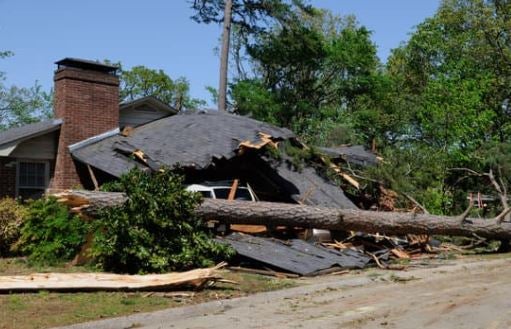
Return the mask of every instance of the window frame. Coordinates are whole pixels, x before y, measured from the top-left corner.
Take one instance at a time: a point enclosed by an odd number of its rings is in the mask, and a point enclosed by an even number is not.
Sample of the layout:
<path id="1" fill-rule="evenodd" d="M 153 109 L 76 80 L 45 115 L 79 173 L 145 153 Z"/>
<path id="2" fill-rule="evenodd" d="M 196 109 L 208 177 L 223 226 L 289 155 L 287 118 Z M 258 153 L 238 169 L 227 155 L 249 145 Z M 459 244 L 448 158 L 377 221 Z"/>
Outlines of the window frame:
<path id="1" fill-rule="evenodd" d="M 19 197 L 19 191 L 25 189 L 41 190 L 44 192 L 49 185 L 49 170 L 50 172 L 49 160 L 29 159 L 17 159 L 16 164 L 16 197 Z M 40 187 L 28 186 L 20 186 L 20 163 L 40 163 L 44 164 L 44 186 Z"/>

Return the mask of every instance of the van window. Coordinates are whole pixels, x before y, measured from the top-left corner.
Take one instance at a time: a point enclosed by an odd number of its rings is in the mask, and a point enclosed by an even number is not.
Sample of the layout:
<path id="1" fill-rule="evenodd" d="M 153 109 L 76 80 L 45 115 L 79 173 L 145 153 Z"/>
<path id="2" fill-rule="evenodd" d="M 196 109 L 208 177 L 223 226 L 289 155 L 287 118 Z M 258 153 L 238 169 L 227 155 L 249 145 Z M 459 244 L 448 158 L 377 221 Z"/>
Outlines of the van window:
<path id="1" fill-rule="evenodd" d="M 235 195 L 235 200 L 238 200 L 253 201 L 248 189 L 244 188 L 238 188 Z M 217 199 L 227 199 L 229 195 L 231 189 L 229 188 L 215 188 L 214 191 L 215 191 L 215 195 Z"/>
<path id="2" fill-rule="evenodd" d="M 202 197 L 207 198 L 212 198 L 213 196 L 212 197 L 212 192 L 210 191 L 196 191 L 202 195 Z"/>
<path id="3" fill-rule="evenodd" d="M 230 189 L 231 188 L 214 188 L 215 195 L 217 199 L 227 199 L 229 195 Z"/>
<path id="4" fill-rule="evenodd" d="M 253 201 L 248 189 L 242 189 L 238 189 L 236 192 L 235 198 L 236 200 L 249 201 Z"/>

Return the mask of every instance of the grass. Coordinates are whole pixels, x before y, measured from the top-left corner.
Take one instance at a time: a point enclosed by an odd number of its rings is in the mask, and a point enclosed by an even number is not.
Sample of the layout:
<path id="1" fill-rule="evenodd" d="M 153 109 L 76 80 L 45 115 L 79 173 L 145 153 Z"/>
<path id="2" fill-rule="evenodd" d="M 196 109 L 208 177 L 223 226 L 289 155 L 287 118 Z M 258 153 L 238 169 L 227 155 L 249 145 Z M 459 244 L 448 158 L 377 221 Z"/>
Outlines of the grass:
<path id="1" fill-rule="evenodd" d="M 70 293 L 58 293 L 44 292 L 22 294 L 0 295 L 0 329 L 24 329 L 47 328 L 142 312 L 148 312 L 167 308 L 193 304 L 213 300 L 239 297 L 254 293 L 292 287 L 298 284 L 296 280 L 273 278 L 259 275 L 226 271 L 221 271 L 222 276 L 226 279 L 236 281 L 240 285 L 218 284 L 212 288 L 200 291 L 187 291 L 180 294 L 176 293 L 172 294 L 159 293 L 149 294 L 145 292 L 136 293 L 114 292 Z M 23 259 L 15 258 L 13 259 L 0 259 L 0 275 L 21 275 L 36 272 L 91 272 L 91 268 L 58 266 L 48 267 L 32 267 Z"/>

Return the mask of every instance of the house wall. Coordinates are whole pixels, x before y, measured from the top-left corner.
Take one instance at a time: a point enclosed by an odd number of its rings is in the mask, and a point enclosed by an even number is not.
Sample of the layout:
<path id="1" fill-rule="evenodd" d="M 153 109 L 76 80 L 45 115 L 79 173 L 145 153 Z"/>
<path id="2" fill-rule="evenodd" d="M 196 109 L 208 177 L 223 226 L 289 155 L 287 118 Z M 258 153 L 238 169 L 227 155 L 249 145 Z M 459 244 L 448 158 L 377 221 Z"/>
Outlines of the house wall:
<path id="1" fill-rule="evenodd" d="M 121 128 L 126 126 L 135 127 L 171 115 L 171 113 L 158 110 L 152 108 L 147 105 L 137 107 L 133 107 L 121 109 L 120 114 L 120 118 L 119 125 Z"/>
<path id="2" fill-rule="evenodd" d="M 58 133 L 54 132 L 30 139 L 19 144 L 16 148 L 10 155 L 10 157 L 29 159 L 55 159 L 56 155 L 57 146 L 58 140 Z"/>
<path id="3" fill-rule="evenodd" d="M 16 159 L 8 157 L 0 157 L 0 198 L 9 197 L 15 197 L 16 193 Z"/>

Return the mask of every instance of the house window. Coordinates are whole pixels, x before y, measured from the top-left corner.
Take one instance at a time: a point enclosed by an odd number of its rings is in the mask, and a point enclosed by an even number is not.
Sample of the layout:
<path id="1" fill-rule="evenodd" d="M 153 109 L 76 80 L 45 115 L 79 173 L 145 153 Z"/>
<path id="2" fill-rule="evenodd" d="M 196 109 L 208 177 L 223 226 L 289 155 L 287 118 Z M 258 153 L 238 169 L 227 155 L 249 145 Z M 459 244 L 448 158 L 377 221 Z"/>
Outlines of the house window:
<path id="1" fill-rule="evenodd" d="M 48 162 L 44 161 L 18 161 L 17 180 L 17 195 L 23 199 L 36 199 L 43 195 L 48 183 L 49 173 Z"/>

